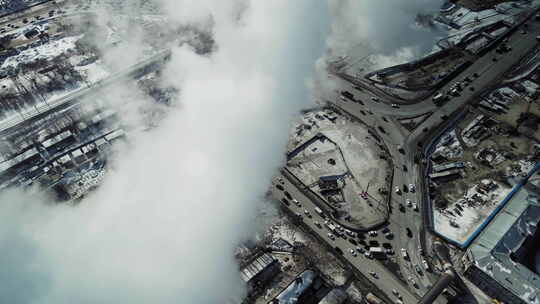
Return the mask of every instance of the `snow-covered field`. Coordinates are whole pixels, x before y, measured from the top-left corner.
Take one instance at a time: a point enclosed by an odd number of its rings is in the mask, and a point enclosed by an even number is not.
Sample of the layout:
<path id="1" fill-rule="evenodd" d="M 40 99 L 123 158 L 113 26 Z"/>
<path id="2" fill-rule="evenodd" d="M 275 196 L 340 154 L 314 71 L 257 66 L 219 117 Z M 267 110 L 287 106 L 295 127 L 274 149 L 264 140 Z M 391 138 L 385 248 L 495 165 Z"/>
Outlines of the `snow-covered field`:
<path id="1" fill-rule="evenodd" d="M 84 35 L 76 35 L 78 36 L 73 36 L 61 38 L 57 40 L 52 40 L 45 44 L 40 45 L 36 47 L 25 50 L 14 56 L 8 57 L 0 67 L 0 69 L 5 69 L 10 67 L 15 68 L 21 63 L 25 63 L 33 61 L 40 59 L 49 59 L 60 55 L 71 49 L 75 49 L 75 42 L 79 40 Z"/>
<path id="2" fill-rule="evenodd" d="M 497 207 L 512 189 L 500 183 L 494 182 L 497 186 L 494 190 L 487 192 L 479 190 L 479 185 L 474 185 L 470 187 L 463 198 L 450 205 L 444 210 L 434 209 L 434 229 L 442 235 L 459 243 L 464 243 Z M 458 203 L 461 208 L 456 207 Z"/>

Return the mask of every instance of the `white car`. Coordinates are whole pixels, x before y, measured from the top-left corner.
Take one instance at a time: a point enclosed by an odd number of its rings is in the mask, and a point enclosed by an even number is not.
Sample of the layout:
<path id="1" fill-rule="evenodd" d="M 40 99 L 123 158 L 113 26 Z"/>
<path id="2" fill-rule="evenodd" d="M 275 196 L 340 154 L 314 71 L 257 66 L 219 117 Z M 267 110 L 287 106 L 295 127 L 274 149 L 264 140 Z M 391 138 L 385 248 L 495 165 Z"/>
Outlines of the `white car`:
<path id="1" fill-rule="evenodd" d="M 399 108 L 399 105 L 398 105 L 394 103 L 390 105 L 392 106 L 390 107 L 395 108 Z"/>
<path id="2" fill-rule="evenodd" d="M 418 207 L 417 203 L 415 201 L 413 204 L 413 209 L 414 211 L 418 211 L 419 210 Z"/>
<path id="3" fill-rule="evenodd" d="M 395 188 L 395 192 L 396 194 L 400 194 L 401 192 L 401 188 L 400 190 L 399 186 L 396 186 Z"/>
<path id="4" fill-rule="evenodd" d="M 357 256 L 357 254 L 355 250 L 353 249 L 349 249 L 349 251 L 351 254 L 352 255 L 355 257 Z"/>
<path id="5" fill-rule="evenodd" d="M 331 240 L 335 240 L 335 236 L 331 233 L 328 233 L 327 235 Z"/>
<path id="6" fill-rule="evenodd" d="M 426 260 L 424 260 L 426 259 L 422 260 L 422 263 L 426 271 L 429 271 L 430 269 L 430 268 Z"/>
<path id="7" fill-rule="evenodd" d="M 378 276 L 376 272 L 370 271 L 369 274 L 375 278 L 378 278 Z"/>
<path id="8" fill-rule="evenodd" d="M 291 200 L 294 201 L 292 202 L 298 206 L 300 206 L 300 204 L 298 200 L 296 199 Z"/>
<path id="9" fill-rule="evenodd" d="M 411 207 L 412 205 L 412 203 L 410 199 L 406 199 L 406 203 L 407 207 Z"/>
<path id="10" fill-rule="evenodd" d="M 409 184 L 409 191 L 412 193 L 414 193 L 416 189 L 415 185 L 413 184 Z"/>

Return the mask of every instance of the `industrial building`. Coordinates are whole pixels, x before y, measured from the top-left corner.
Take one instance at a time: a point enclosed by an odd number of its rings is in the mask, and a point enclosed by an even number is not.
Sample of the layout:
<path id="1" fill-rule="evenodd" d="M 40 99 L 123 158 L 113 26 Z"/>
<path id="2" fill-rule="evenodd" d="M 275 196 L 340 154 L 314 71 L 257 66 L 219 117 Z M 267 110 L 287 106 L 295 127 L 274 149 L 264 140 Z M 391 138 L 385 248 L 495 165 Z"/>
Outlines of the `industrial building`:
<path id="1" fill-rule="evenodd" d="M 540 276 L 536 272 L 535 257 L 538 250 L 540 234 L 537 228 L 540 218 L 540 205 L 537 194 L 530 190 L 533 188 L 526 185 L 519 189 L 503 208 L 473 242 L 462 259 L 465 270 L 464 275 L 492 298 L 505 303 L 511 304 L 540 303 Z"/>
<path id="2" fill-rule="evenodd" d="M 301 303 L 301 298 L 306 294 L 307 294 L 309 289 L 318 289 L 317 286 L 314 286 L 317 281 L 318 274 L 311 270 L 306 270 L 299 275 L 295 280 L 272 301 L 269 303 L 274 304 L 290 304 Z"/>
<path id="3" fill-rule="evenodd" d="M 256 257 L 253 261 L 243 268 L 241 270 L 240 274 L 242 279 L 247 285 L 249 292 L 266 281 L 272 278 L 279 270 L 279 266 L 276 259 L 272 255 L 268 253 L 264 253 Z"/>
<path id="4" fill-rule="evenodd" d="M 319 177 L 318 185 L 321 191 L 321 192 L 328 191 L 333 191 L 341 189 L 343 185 L 338 182 L 343 178 L 343 175 L 333 175 L 331 176 L 323 176 Z"/>

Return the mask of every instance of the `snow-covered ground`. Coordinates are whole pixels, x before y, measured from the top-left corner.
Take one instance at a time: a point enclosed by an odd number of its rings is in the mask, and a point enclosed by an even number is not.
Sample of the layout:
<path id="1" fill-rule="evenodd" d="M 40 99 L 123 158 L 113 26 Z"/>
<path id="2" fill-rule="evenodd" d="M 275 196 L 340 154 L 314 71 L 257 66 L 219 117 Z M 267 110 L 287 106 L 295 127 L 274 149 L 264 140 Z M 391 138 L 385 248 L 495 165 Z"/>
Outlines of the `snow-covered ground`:
<path id="1" fill-rule="evenodd" d="M 75 67 L 75 70 L 79 71 L 83 76 L 87 82 L 94 83 L 104 79 L 110 75 L 110 72 L 103 66 L 105 65 L 101 65 L 99 61 L 97 61 L 90 64 L 82 66 Z"/>
<path id="2" fill-rule="evenodd" d="M 481 180 L 484 183 L 492 182 L 496 184 L 496 188 L 491 191 L 487 192 L 480 189 L 478 184 L 474 185 L 468 189 L 464 197 L 451 204 L 444 210 L 434 209 L 434 229 L 442 235 L 459 243 L 465 242 L 471 235 L 496 208 L 510 192 L 511 188 L 494 181 Z M 457 203 L 462 208 L 457 207 Z M 454 225 L 451 224 L 453 221 Z"/>
<path id="3" fill-rule="evenodd" d="M 20 63 L 25 63 L 34 61 L 40 59 L 50 59 L 54 57 L 58 56 L 67 51 L 75 48 L 75 42 L 79 40 L 84 35 L 76 35 L 78 36 L 73 36 L 61 38 L 57 40 L 52 40 L 47 43 L 40 45 L 36 47 L 25 50 L 14 56 L 8 57 L 0 67 L 0 69 L 12 68 L 16 68 Z"/>

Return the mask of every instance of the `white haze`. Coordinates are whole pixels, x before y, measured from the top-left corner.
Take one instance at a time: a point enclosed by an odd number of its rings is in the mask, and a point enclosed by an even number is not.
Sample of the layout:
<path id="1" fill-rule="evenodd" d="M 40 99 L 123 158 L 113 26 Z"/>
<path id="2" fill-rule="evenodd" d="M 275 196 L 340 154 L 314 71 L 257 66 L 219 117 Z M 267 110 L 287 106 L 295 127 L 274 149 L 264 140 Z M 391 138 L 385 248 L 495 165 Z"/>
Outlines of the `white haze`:
<path id="1" fill-rule="evenodd" d="M 351 55 L 355 59 L 372 53 L 375 67 L 384 67 L 409 61 L 432 51 L 436 41 L 444 36 L 445 31 L 439 27 L 426 28 L 416 23 L 416 15 L 421 14 L 431 15 L 438 12 L 445 0 L 383 0 L 379 1 L 359 0 L 328 0 L 330 15 L 332 20 L 331 33 L 328 39 L 329 52 L 334 56 Z"/>
<path id="2" fill-rule="evenodd" d="M 332 23 L 326 46 L 334 53 L 353 51 L 358 55 L 376 52 L 386 56 L 392 62 L 401 54 L 407 58 L 428 50 L 436 35 L 414 26 L 414 16 L 419 9 L 437 9 L 441 1 L 416 0 L 412 1 L 388 0 L 329 1 L 328 7 L 320 1 L 301 0 L 241 1 L 213 0 L 161 0 L 172 21 L 205 24 L 212 15 L 217 49 L 210 57 L 197 56 L 187 45 L 173 50 L 173 57 L 164 74 L 166 84 L 180 88 L 179 105 L 171 110 L 158 128 L 131 136 L 129 145 L 119 148 L 104 184 L 76 207 L 46 204 L 51 200 L 37 193 L 14 190 L 0 194 L 0 266 L 0 303 L 21 304 L 171 303 L 204 304 L 223 303 L 241 298 L 244 292 L 233 255 L 235 245 L 252 236 L 257 226 L 254 217 L 272 176 L 283 161 L 290 120 L 302 108 L 313 105 L 304 81 L 312 74 L 313 64 L 323 51 L 330 14 Z M 138 107 L 145 104 L 127 87 L 123 86 L 110 93 L 109 99 L 130 95 L 134 105 L 122 117 L 123 121 L 136 122 Z M 109 62 L 132 63 L 143 49 L 137 45 L 138 31 L 134 30 L 133 46 L 108 55 Z M 319 76 L 318 86 L 327 81 Z"/>
<path id="3" fill-rule="evenodd" d="M 326 27 L 326 5 L 307 0 L 293 1 L 283 0 L 242 2 L 238 1 L 170 1 L 164 3 L 172 19 L 182 22 L 188 17 L 195 21 L 211 14 L 215 22 L 214 34 L 218 51 L 207 57 L 200 57 L 187 47 L 176 49 L 165 73 L 168 83 L 181 88 L 180 103 L 155 130 L 137 135 L 127 147 L 121 148 L 103 185 L 76 207 L 46 205 L 49 199 L 32 192 L 10 191 L 1 195 L 0 270 L 0 303 L 86 304 L 105 303 L 222 303 L 242 297 L 243 289 L 233 257 L 234 246 L 251 236 L 256 225 L 253 218 L 273 175 L 282 162 L 290 119 L 302 108 L 312 104 L 305 82 L 311 74 L 314 62 L 323 52 Z"/>

